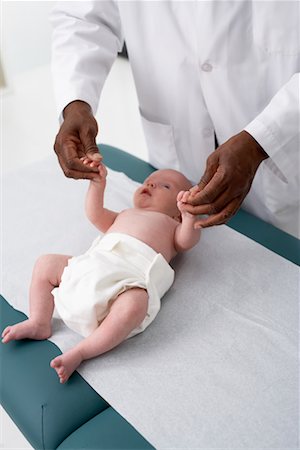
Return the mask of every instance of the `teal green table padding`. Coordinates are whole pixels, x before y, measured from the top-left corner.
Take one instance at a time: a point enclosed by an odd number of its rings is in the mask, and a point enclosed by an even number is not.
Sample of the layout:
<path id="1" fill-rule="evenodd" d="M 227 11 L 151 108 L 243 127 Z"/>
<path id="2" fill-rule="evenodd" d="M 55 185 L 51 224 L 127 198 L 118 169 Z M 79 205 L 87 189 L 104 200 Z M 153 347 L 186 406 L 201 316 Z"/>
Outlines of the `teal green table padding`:
<path id="1" fill-rule="evenodd" d="M 49 366 L 50 360 L 61 352 L 51 341 L 39 341 L 23 340 L 0 345 L 1 370 L 0 391 L 2 405 L 35 449 L 90 449 L 139 450 L 153 448 L 136 430 L 117 413 L 76 373 L 70 379 L 65 385 L 58 384 L 55 372 Z M 228 225 L 296 264 L 300 264 L 300 242 L 291 236 L 260 220 L 243 211 L 239 211 L 230 221 Z M 142 182 L 155 169 L 146 162 L 113 147 L 102 144 L 99 147 L 104 159 L 105 164 L 115 170 L 123 172 L 136 181 Z M 24 314 L 12 308 L 3 297 L 0 297 L 0 326 L 2 331 L 8 324 L 20 322 L 26 318 Z"/>
<path id="2" fill-rule="evenodd" d="M 107 166 L 116 171 L 119 171 L 124 173 L 129 177 L 134 180 L 141 183 L 156 169 L 148 163 L 136 157 L 114 147 L 107 145 L 103 144 L 99 144 L 98 147 L 103 157 L 103 161 Z"/>
<path id="3" fill-rule="evenodd" d="M 86 422 L 110 406 L 84 381 L 77 371 L 66 385 L 62 385 L 58 382 L 56 374 L 49 365 L 50 361 L 61 352 L 51 341 L 34 341 L 27 339 L 20 341 L 14 341 L 7 344 L 0 344 L 1 372 L 0 392 L 1 396 L 1 404 L 17 425 L 27 439 L 35 449 L 54 449 L 69 435 Z M 1 331 L 8 325 L 22 321 L 28 317 L 11 307 L 1 295 L 0 320 Z"/>
<path id="4" fill-rule="evenodd" d="M 148 449 L 153 448 L 130 424 L 115 412 L 90 386 L 76 371 L 66 385 L 62 385 L 58 382 L 56 374 L 49 364 L 54 357 L 61 353 L 57 346 L 47 340 L 37 341 L 27 339 L 20 341 L 13 341 L 8 344 L 0 344 L 0 357 L 1 365 L 0 392 L 1 404 L 30 443 L 36 449 L 54 450 L 63 442 L 74 442 L 70 448 L 105 450 L 109 448 L 117 450 L 125 448 L 138 449 Z M 26 315 L 16 310 L 0 295 L 0 327 L 1 331 L 8 325 L 20 322 L 26 319 Z M 76 447 L 77 440 L 76 436 L 77 430 L 85 443 L 79 439 Z M 92 424 L 96 427 L 90 432 Z M 105 415 L 102 422 L 102 414 L 106 411 Z M 126 447 L 128 441 L 131 447 Z M 96 439 L 97 445 L 93 446 Z"/>
<path id="5" fill-rule="evenodd" d="M 153 448 L 138 432 L 129 425 L 127 421 L 118 414 L 112 408 L 108 408 L 100 414 L 89 421 L 68 437 L 62 443 L 57 450 L 92 449 L 97 449 L 101 448 L 108 450 L 149 450 Z"/>

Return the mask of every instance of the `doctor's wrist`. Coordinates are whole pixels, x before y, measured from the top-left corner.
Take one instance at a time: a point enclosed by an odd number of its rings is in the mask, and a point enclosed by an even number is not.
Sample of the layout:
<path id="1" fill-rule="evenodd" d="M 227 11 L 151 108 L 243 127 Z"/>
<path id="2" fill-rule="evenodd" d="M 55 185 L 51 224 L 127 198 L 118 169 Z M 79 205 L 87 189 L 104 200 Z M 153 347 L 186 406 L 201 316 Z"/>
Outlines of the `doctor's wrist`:
<path id="1" fill-rule="evenodd" d="M 80 114 L 85 113 L 92 114 L 92 110 L 90 105 L 87 103 L 81 100 L 76 100 L 71 102 L 64 108 L 63 112 L 63 116 L 64 120 L 69 114 Z"/>
<path id="2" fill-rule="evenodd" d="M 242 132 L 246 138 L 246 139 L 250 140 L 253 147 L 254 148 L 256 149 L 257 153 L 258 159 L 262 159 L 260 160 L 262 161 L 266 159 L 270 157 L 269 156 L 265 151 L 262 146 L 258 143 L 252 135 L 245 130 L 242 131 Z"/>

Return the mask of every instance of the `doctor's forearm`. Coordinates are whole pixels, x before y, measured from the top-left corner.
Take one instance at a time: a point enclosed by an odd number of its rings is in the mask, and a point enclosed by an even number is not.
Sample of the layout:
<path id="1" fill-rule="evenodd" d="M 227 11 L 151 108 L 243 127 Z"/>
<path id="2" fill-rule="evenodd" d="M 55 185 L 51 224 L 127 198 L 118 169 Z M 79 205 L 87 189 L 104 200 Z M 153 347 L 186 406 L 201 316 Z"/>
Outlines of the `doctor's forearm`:
<path id="1" fill-rule="evenodd" d="M 298 73 L 293 75 L 290 79 L 275 95 L 263 111 L 250 123 L 244 128 L 262 147 L 279 169 L 284 173 L 284 164 L 281 163 L 285 159 L 280 153 L 295 140 L 296 143 L 299 138 L 300 108 L 299 96 L 300 74 Z M 298 158 L 298 149 L 295 149 L 294 156 Z M 295 169 L 298 161 L 295 158 Z"/>

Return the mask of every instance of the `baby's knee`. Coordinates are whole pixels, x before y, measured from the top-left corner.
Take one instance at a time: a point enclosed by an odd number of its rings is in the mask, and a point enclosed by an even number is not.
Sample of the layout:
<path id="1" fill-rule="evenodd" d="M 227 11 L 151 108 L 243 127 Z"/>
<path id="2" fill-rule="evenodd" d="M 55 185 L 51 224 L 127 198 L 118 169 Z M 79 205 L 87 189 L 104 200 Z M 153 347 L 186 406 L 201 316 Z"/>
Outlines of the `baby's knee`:
<path id="1" fill-rule="evenodd" d="M 147 312 L 148 306 L 148 294 L 146 290 L 139 288 L 133 288 L 126 291 L 127 296 L 126 302 L 124 302 L 124 313 L 128 316 L 135 317 L 139 320 L 144 318 Z"/>
<path id="2" fill-rule="evenodd" d="M 45 255 L 40 255 L 37 259 L 34 266 L 34 270 L 42 272 L 43 270 L 51 265 L 52 265 L 53 255 L 49 254 L 43 254 Z"/>
<path id="3" fill-rule="evenodd" d="M 38 277 L 39 279 L 48 280 L 51 275 L 57 270 L 58 264 L 58 255 L 52 254 L 45 254 L 40 256 L 39 256 L 35 263 L 33 271 L 34 276 Z"/>

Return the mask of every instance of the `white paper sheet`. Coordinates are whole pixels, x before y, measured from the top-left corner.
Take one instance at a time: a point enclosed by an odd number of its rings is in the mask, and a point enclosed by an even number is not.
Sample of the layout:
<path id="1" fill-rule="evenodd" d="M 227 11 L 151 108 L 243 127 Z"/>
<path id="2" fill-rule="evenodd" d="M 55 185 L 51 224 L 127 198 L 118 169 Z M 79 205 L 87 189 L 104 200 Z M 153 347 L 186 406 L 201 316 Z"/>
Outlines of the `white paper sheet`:
<path id="1" fill-rule="evenodd" d="M 88 383 L 140 432 L 156 449 L 292 449 L 298 446 L 298 267 L 225 226 L 204 230 L 200 244 L 186 254 L 178 256 L 173 263 L 176 273 L 175 283 L 163 300 L 161 310 L 155 321 L 144 333 L 129 340 L 105 355 L 84 363 L 78 370 Z M 1 292 L 12 305 L 28 314 L 28 291 L 33 265 L 39 255 L 49 253 L 79 254 L 87 249 L 98 232 L 86 219 L 84 211 L 84 200 L 88 182 L 65 179 L 54 156 L 8 176 L 2 184 L 3 216 L 2 224 L 3 264 Z M 131 199 L 137 184 L 124 175 L 110 171 L 106 193 L 106 206 L 118 211 L 131 205 Z M 55 319 L 52 340 L 64 352 L 81 338 L 66 328 L 59 320 Z"/>

